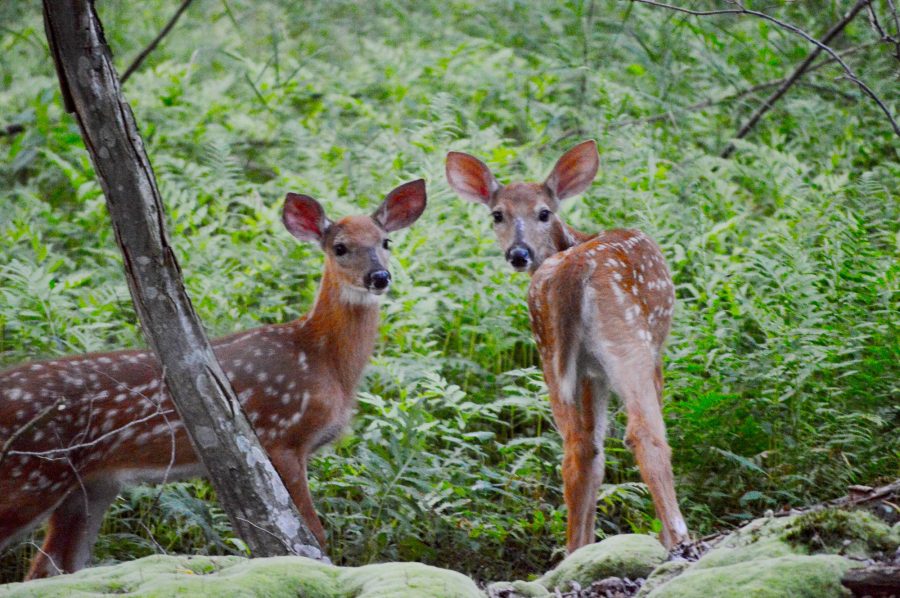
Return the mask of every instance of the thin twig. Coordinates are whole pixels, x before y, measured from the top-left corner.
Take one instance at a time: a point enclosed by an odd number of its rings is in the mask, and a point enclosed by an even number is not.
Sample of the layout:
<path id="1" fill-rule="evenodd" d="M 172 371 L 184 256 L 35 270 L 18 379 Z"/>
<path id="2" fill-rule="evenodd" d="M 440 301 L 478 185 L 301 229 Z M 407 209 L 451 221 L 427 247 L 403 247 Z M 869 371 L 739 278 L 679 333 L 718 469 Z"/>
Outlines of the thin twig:
<path id="1" fill-rule="evenodd" d="M 783 84 L 776 89 L 750 117 L 739 130 L 734 138 L 741 139 L 747 135 L 759 121 L 772 107 L 809 68 L 824 48 L 828 48 L 825 44 L 837 36 L 856 15 L 868 4 L 871 0 L 858 0 L 848 13 L 824 35 L 821 42 L 816 42 L 816 46 L 785 80 Z M 734 142 L 729 142 L 720 155 L 724 159 L 732 155 L 735 150 Z M 845 63 L 837 54 L 833 54 L 833 58 L 848 70 Z M 886 112 L 894 125 L 899 136 L 900 129 L 891 117 L 890 112 Z"/>
<path id="2" fill-rule="evenodd" d="M 745 88 L 718 98 L 710 98 L 685 107 L 675 107 L 674 111 L 691 112 L 721 103 L 738 99 L 750 94 L 782 84 L 787 79 L 782 77 Z M 606 128 L 617 128 L 655 122 L 671 117 L 673 109 L 641 118 L 611 122 Z M 880 42 L 871 42 L 847 49 L 841 53 L 842 58 L 876 44 Z M 808 68 L 807 73 L 815 71 L 835 62 L 834 58 L 827 58 Z M 828 89 L 832 93 L 841 93 L 836 90 Z M 813 84 L 809 84 L 812 88 L 818 88 Z"/>
<path id="3" fill-rule="evenodd" d="M 880 41 L 893 44 L 895 48 L 895 58 L 900 59 L 900 23 L 897 24 L 898 30 L 897 37 L 890 35 L 882 26 L 879 20 L 874 6 L 870 3 L 868 7 L 869 21 L 880 37 Z M 892 0 L 888 0 L 892 12 L 895 20 L 900 19 L 897 14 L 896 9 L 894 8 Z"/>
<path id="4" fill-rule="evenodd" d="M 138 69 L 146 58 L 157 46 L 161 41 L 170 31 L 187 8 L 191 4 L 192 0 L 183 0 L 173 16 L 154 39 L 144 48 L 127 68 L 122 75 L 120 80 L 123 85 L 134 71 Z"/>
<path id="5" fill-rule="evenodd" d="M 56 401 L 42 410 L 29 421 L 12 433 L 12 435 L 4 442 L 0 451 L 0 465 L 4 461 L 5 457 L 10 453 L 10 449 L 16 440 L 36 426 L 40 424 L 54 411 L 58 408 L 65 399 L 65 396 L 59 396 Z"/>
<path id="6" fill-rule="evenodd" d="M 840 58 L 836 51 L 826 45 L 826 41 L 830 39 L 827 33 L 823 41 L 817 40 L 796 26 L 761 12 L 745 8 L 737 2 L 738 8 L 706 11 L 696 11 L 653 0 L 631 0 L 631 1 L 697 16 L 734 15 L 750 15 L 766 20 L 800 36 L 817 47 L 810 56 L 817 55 L 822 51 L 827 52 L 841 65 L 848 79 L 853 82 L 877 104 L 887 117 L 895 133 L 900 137 L 900 127 L 887 107 L 881 99 L 870 87 L 860 80 L 853 70 Z M 841 22 L 844 25 L 872 0 L 859 0 Z M 776 101 L 791 86 L 788 84 L 783 90 L 779 89 L 773 97 Z M 724 158 L 731 154 L 733 148 L 730 143 L 723 152 Z M 795 75 L 799 77 L 805 69 L 798 68 L 799 72 L 795 71 Z M 831 29 L 839 32 L 843 27 L 836 26 Z M 763 105 L 762 115 L 770 108 Z M 808 65 L 805 60 L 803 64 Z M 751 125 L 755 125 L 755 120 Z"/>
<path id="7" fill-rule="evenodd" d="M 64 447 L 42 451 L 8 451 L 8 454 L 41 458 L 49 460 L 55 460 L 66 457 L 64 456 L 73 451 L 93 447 L 107 439 L 116 435 L 127 429 L 161 416 L 165 419 L 168 414 L 174 413 L 174 410 L 159 410 L 151 414 L 128 422 L 128 423 L 101 435 L 87 442 L 82 442 Z"/>

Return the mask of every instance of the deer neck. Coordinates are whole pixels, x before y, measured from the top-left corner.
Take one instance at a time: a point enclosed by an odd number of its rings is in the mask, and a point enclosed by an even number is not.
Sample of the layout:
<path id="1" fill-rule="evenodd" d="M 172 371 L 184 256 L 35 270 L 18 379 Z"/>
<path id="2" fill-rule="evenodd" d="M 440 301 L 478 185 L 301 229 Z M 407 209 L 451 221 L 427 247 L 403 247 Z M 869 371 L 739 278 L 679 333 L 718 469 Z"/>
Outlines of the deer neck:
<path id="1" fill-rule="evenodd" d="M 373 351 L 379 327 L 379 298 L 365 291 L 343 284 L 333 272 L 326 266 L 315 303 L 303 324 L 304 334 L 311 353 L 326 367 L 337 374 L 339 384 L 348 396 L 354 396 L 356 386 Z"/>
<path id="2" fill-rule="evenodd" d="M 564 223 L 560 220 L 558 225 L 553 228 L 552 235 L 552 240 L 557 252 L 561 252 L 594 238 L 596 234 L 583 233 Z"/>

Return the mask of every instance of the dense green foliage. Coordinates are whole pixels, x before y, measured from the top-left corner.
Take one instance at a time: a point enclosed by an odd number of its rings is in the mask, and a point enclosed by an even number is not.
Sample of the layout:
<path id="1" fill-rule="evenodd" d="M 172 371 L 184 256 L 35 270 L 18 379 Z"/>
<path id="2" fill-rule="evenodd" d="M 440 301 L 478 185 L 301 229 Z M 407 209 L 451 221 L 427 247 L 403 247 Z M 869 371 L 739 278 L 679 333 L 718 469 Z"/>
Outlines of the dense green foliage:
<path id="1" fill-rule="evenodd" d="M 496 580 L 544 570 L 561 554 L 565 522 L 560 476 L 560 441 L 552 425 L 524 303 L 527 277 L 510 271 L 494 246 L 487 211 L 455 198 L 443 179 L 443 156 L 449 148 L 480 154 L 503 179 L 543 177 L 561 152 L 582 138 L 598 139 L 602 169 L 590 192 L 564 205 L 564 218 L 584 230 L 636 225 L 658 239 L 673 269 L 679 301 L 667 357 L 667 417 L 681 502 L 692 529 L 701 533 L 761 511 L 840 495 L 848 483 L 875 483 L 900 476 L 900 393 L 898 140 L 877 108 L 828 65 L 791 91 L 726 161 L 714 157 L 766 92 L 696 110 L 679 108 L 784 76 L 810 49 L 800 38 L 751 17 L 695 18 L 623 2 L 427 1 L 378 3 L 199 0 L 123 90 L 137 117 L 166 203 L 170 229 L 195 307 L 212 335 L 295 318 L 312 303 L 321 262 L 317 248 L 296 243 L 280 226 L 280 200 L 289 189 L 322 199 L 332 216 L 372 209 L 395 184 L 422 176 L 429 182 L 429 210 L 394 246 L 394 288 L 383 308 L 382 340 L 361 389 L 359 413 L 348 436 L 313 461 L 312 486 L 336 563 L 356 565 L 381 560 L 420 560 Z M 25 132 L 0 138 L 0 363 L 142 344 L 101 193 L 74 121 L 63 111 L 36 2 L 0 5 L 0 124 L 21 123 Z M 98 559 L 125 559 L 162 551 L 221 553 L 241 550 L 204 481 L 129 490 L 113 507 L 98 545 Z M 653 530 L 659 524 L 622 436 L 623 414 L 617 413 L 607 446 L 607 480 L 599 500 L 598 534 Z M 156 34 L 178 3 L 173 0 L 98 3 L 120 70 Z M 847 59 L 898 115 L 897 63 L 888 46 L 873 44 Z M 838 19 L 844 3 L 796 3 L 775 13 L 817 34 Z M 25 543 L 2 558 L 0 581 L 20 576 L 32 545 Z M 871 42 L 877 37 L 861 17 L 835 45 L 843 48 Z M 668 110 L 668 118 L 621 127 L 620 123 Z"/>

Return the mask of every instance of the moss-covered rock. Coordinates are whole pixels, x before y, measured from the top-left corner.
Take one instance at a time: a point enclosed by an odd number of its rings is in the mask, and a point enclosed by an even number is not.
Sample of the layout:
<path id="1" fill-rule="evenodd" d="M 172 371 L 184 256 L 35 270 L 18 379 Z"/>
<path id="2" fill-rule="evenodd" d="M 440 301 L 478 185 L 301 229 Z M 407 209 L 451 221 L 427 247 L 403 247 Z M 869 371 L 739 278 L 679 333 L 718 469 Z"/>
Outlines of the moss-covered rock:
<path id="1" fill-rule="evenodd" d="M 822 598 L 849 596 L 849 592 L 841 586 L 840 579 L 845 572 L 857 564 L 840 556 L 828 555 L 805 556 L 790 555 L 769 559 L 759 559 L 723 566 L 702 568 L 692 567 L 682 574 L 646 594 L 647 598 L 703 598 L 711 596 L 723 598 Z"/>
<path id="2" fill-rule="evenodd" d="M 296 598 L 384 598 L 388 597 L 481 598 L 483 594 L 471 580 L 461 574 L 416 563 L 393 563 L 353 568 L 340 568 L 300 557 L 280 557 L 250 560 L 237 557 L 152 556 L 118 565 L 87 569 L 74 574 L 36 581 L 0 586 L 0 598 L 32 597 L 36 598 L 106 596 L 126 593 L 138 597 L 200 596 L 235 597 L 254 596 Z"/>
<path id="3" fill-rule="evenodd" d="M 523 598 L 545 598 L 553 595 L 547 588 L 540 583 L 535 581 L 503 581 L 490 584 L 487 588 L 489 596 L 495 596 L 504 595 L 503 592 L 512 592 L 512 595 Z"/>
<path id="4" fill-rule="evenodd" d="M 649 598 L 672 598 L 716 596 L 820 597 L 824 598 L 850 595 L 841 585 L 840 579 L 847 570 L 860 564 L 844 556 L 862 558 L 895 551 L 898 544 L 897 532 L 866 512 L 829 509 L 790 517 L 757 519 L 723 538 L 697 562 L 677 574 L 672 571 L 680 566 L 667 563 L 652 574 L 640 595 Z"/>
<path id="5" fill-rule="evenodd" d="M 578 582 L 583 588 L 595 581 L 609 577 L 628 577 L 632 579 L 646 577 L 668 557 L 667 552 L 659 542 L 649 535 L 624 534 L 610 537 L 600 542 L 583 547 L 571 554 L 555 568 L 540 578 L 538 582 L 545 587 L 551 589 L 557 588 L 566 589 L 570 587 L 572 581 Z"/>
<path id="6" fill-rule="evenodd" d="M 655 589 L 661 586 L 682 573 L 693 564 L 685 560 L 667 561 L 658 567 L 646 578 L 645 582 L 637 594 L 637 598 L 643 598 L 648 595 Z"/>
<path id="7" fill-rule="evenodd" d="M 354 568 L 343 568 L 339 577 L 343 590 L 348 593 L 340 594 L 349 598 L 420 598 L 426 596 L 436 598 L 456 598 L 483 597 L 482 593 L 471 579 L 460 573 L 418 563 L 386 563 Z"/>
<path id="8" fill-rule="evenodd" d="M 792 518 L 761 518 L 753 521 L 723 538 L 692 567 L 700 569 L 725 566 L 758 559 L 765 559 L 798 554 L 806 554 L 804 550 L 790 544 L 783 538 L 786 528 L 792 523 Z"/>
<path id="9" fill-rule="evenodd" d="M 850 511 L 835 509 L 827 509 L 803 514 L 797 517 L 786 527 L 783 539 L 794 546 L 799 546 L 811 553 L 841 554 L 857 558 L 864 558 L 876 553 L 890 554 L 897 550 L 900 540 L 900 533 L 866 511 Z"/>

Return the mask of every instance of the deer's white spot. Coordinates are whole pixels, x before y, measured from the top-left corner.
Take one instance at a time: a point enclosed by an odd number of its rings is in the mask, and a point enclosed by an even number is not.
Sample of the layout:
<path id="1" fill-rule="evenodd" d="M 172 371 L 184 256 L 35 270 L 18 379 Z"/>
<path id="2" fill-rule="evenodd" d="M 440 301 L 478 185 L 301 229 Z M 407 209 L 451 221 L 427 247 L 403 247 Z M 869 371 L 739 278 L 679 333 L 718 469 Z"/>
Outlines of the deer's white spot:
<path id="1" fill-rule="evenodd" d="M 627 296 L 623 290 L 616 282 L 612 282 L 610 285 L 617 300 L 618 304 L 625 304 L 627 300 Z"/>
<path id="2" fill-rule="evenodd" d="M 301 404 L 298 413 L 300 417 L 304 414 L 310 399 L 310 394 L 308 391 L 304 391 L 301 398 Z"/>

